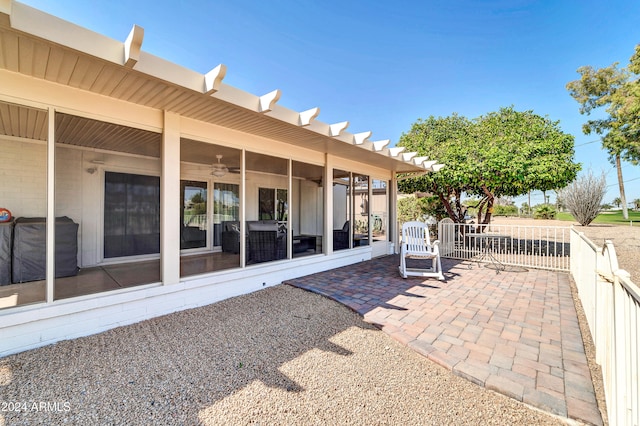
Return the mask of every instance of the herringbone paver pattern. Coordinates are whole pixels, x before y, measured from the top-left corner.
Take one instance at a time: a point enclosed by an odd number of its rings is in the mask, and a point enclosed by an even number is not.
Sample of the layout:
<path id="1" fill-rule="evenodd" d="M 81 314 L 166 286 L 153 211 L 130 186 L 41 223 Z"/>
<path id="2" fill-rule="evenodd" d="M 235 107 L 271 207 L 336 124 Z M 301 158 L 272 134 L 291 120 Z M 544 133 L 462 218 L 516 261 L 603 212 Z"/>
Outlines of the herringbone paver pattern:
<path id="1" fill-rule="evenodd" d="M 359 312 L 366 321 L 376 325 L 395 339 L 427 357 L 434 362 L 475 383 L 551 413 L 592 424 L 602 424 L 584 348 L 567 274 L 533 269 L 527 271 L 501 272 L 475 265 L 470 270 L 467 263 L 443 259 L 446 281 L 417 278 L 402 279 L 398 272 L 399 257 L 390 256 L 292 280 L 288 284 L 325 295 Z"/>

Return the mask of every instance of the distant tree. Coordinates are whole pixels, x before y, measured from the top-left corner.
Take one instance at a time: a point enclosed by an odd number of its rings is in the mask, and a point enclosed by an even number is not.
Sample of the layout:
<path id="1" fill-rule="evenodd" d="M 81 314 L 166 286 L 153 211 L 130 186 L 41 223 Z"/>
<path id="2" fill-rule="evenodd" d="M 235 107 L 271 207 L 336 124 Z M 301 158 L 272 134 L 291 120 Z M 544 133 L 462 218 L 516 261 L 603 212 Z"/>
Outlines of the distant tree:
<path id="1" fill-rule="evenodd" d="M 617 197 L 613 199 L 612 204 L 619 208 L 622 202 L 621 198 L 619 197 Z"/>
<path id="2" fill-rule="evenodd" d="M 611 204 L 605 203 L 601 205 L 601 210 L 607 211 L 612 209 L 614 207 Z"/>
<path id="3" fill-rule="evenodd" d="M 573 162 L 573 136 L 561 132 L 558 123 L 529 111 L 519 112 L 510 107 L 470 120 L 456 114 L 449 117 L 430 117 L 426 120 L 418 119 L 409 132 L 402 135 L 398 145 L 445 164 L 445 168 L 437 172 L 399 182 L 400 192 L 410 193 L 418 191 L 429 192 L 439 197 L 451 219 L 460 223 L 464 222 L 466 210 L 460 197 L 464 194 L 480 199 L 476 207 L 479 223 L 489 223 L 496 198 L 518 196 L 532 190 L 549 190 L 565 186 L 575 178 L 580 166 Z"/>
<path id="4" fill-rule="evenodd" d="M 621 202 L 624 218 L 628 219 L 627 206 L 621 164 L 621 158 L 636 164 L 640 161 L 640 83 L 638 79 L 640 72 L 640 45 L 637 45 L 628 68 L 618 69 L 618 62 L 602 69 L 595 69 L 590 66 L 580 67 L 577 71 L 581 75 L 581 79 L 570 82 L 566 86 L 571 96 L 581 105 L 579 113 L 589 115 L 594 109 L 604 107 L 607 114 L 605 118 L 588 120 L 583 126 L 583 133 L 588 134 L 594 133 L 602 135 L 602 145 L 609 155 L 610 162 L 616 166 L 617 171 Z"/>
<path id="5" fill-rule="evenodd" d="M 533 214 L 534 219 L 555 219 L 556 215 L 556 210 L 554 206 L 547 203 L 535 206 Z"/>
<path id="6" fill-rule="evenodd" d="M 631 202 L 634 204 L 634 209 L 636 210 L 640 210 L 640 199 L 636 199 Z"/>
<path id="7" fill-rule="evenodd" d="M 606 191 L 606 179 L 603 173 L 598 179 L 590 170 L 588 173 L 579 177 L 573 182 L 558 193 L 562 201 L 576 220 L 583 226 L 587 226 L 596 218 L 600 211 L 600 207 Z"/>

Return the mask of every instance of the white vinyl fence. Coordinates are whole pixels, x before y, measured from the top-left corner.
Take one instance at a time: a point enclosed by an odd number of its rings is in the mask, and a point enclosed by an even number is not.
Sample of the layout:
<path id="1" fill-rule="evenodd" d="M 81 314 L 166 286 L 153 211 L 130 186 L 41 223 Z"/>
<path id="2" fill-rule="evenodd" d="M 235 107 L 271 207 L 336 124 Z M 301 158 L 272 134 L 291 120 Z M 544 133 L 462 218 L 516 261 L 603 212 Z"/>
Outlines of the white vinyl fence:
<path id="1" fill-rule="evenodd" d="M 603 248 L 598 247 L 581 233 L 571 229 L 571 273 L 575 281 L 596 349 L 596 362 L 601 365 L 602 369 L 609 423 L 613 425 L 640 425 L 640 396 L 638 376 L 640 368 L 640 289 L 631 281 L 628 273 L 618 267 L 617 258 L 613 244 L 607 239 Z"/>
<path id="2" fill-rule="evenodd" d="M 438 234 L 441 256 L 455 259 L 490 262 L 499 267 L 511 265 L 515 266 L 562 271 L 569 271 L 570 247 L 569 227 L 546 227 L 542 226 L 461 224 L 455 223 L 449 219 L 443 219 L 438 225 Z"/>

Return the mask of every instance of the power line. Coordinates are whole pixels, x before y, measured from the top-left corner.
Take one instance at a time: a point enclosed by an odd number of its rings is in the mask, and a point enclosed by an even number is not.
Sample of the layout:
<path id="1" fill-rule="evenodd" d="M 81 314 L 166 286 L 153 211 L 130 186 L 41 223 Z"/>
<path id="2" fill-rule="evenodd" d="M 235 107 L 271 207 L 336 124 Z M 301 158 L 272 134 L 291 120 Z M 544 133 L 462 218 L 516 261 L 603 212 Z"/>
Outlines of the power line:
<path id="1" fill-rule="evenodd" d="M 597 142 L 599 142 L 602 140 L 600 139 L 596 140 L 595 140 L 587 142 L 577 145 L 574 146 L 577 147 L 578 147 L 590 144 Z"/>
<path id="2" fill-rule="evenodd" d="M 640 177 L 639 177 L 628 180 L 624 181 L 623 180 L 623 184 L 627 184 L 626 183 L 638 180 L 640 180 Z M 615 183 L 607 186 L 608 187 L 617 186 L 618 184 L 619 183 Z"/>

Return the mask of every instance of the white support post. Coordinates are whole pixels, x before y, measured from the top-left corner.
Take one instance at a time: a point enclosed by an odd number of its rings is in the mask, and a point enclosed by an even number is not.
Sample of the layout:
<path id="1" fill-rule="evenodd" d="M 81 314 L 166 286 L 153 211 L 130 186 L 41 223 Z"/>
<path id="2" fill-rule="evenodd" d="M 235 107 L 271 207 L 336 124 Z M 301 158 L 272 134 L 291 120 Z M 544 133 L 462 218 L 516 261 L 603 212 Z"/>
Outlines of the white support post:
<path id="1" fill-rule="evenodd" d="M 324 254 L 329 254 L 333 252 L 333 172 L 333 160 L 330 154 L 325 154 L 325 161 L 324 180 L 325 184 L 324 197 L 324 237 L 323 250 Z"/>
<path id="2" fill-rule="evenodd" d="M 165 110 L 162 143 L 161 176 L 161 275 L 164 286 L 178 283 L 180 279 L 180 229 L 179 225 L 180 219 L 180 116 Z"/>
<path id="3" fill-rule="evenodd" d="M 47 115 L 48 119 L 47 152 L 47 177 L 46 181 L 47 191 L 46 237 L 46 303 L 52 303 L 54 299 L 55 261 L 55 165 L 55 109 L 49 106 Z"/>
<path id="4" fill-rule="evenodd" d="M 246 243 L 246 238 L 241 237 L 247 235 L 246 224 L 246 158 L 246 150 L 242 148 L 241 155 L 241 159 L 240 163 L 241 171 L 240 198 L 239 214 L 240 224 L 240 267 L 244 268 L 246 265 L 247 254 L 246 253 L 247 248 Z"/>
<path id="5" fill-rule="evenodd" d="M 293 259 L 293 236 L 292 221 L 291 219 L 292 215 L 290 209 L 287 213 L 287 259 Z M 292 165 L 292 161 L 290 157 L 288 160 L 288 181 L 287 200 L 289 210 L 293 204 L 292 203 L 292 184 L 293 180 L 292 176 L 293 172 Z"/>
<path id="6" fill-rule="evenodd" d="M 397 207 L 398 181 L 394 172 L 391 180 L 391 184 L 389 186 L 389 195 L 391 202 L 390 201 L 389 221 L 388 228 L 390 236 L 390 240 L 393 244 L 394 249 L 394 253 L 399 253 L 399 239 L 397 221 Z"/>

